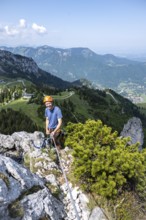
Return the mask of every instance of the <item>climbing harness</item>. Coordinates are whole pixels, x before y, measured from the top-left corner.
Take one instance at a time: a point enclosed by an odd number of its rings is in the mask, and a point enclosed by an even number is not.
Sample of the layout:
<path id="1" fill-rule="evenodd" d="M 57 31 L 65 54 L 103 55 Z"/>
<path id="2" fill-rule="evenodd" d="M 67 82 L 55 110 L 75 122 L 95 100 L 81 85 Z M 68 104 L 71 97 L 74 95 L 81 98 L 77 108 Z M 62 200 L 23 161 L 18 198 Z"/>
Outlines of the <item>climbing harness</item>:
<path id="1" fill-rule="evenodd" d="M 50 136 L 42 139 L 42 143 L 40 145 L 36 145 L 34 141 L 32 139 L 32 143 L 35 148 L 39 149 L 46 148 L 44 147 L 48 148 L 52 147 L 53 143 L 52 144 L 52 139 Z"/>
<path id="2" fill-rule="evenodd" d="M 54 147 L 53 139 L 52 139 L 51 135 L 49 135 L 46 137 L 41 139 L 41 143 L 38 145 L 36 144 L 34 140 L 31 140 L 32 143 L 35 148 L 39 149 L 46 148 L 50 148 Z M 58 135 L 58 137 L 64 137 L 65 134 L 63 130 L 59 130 Z"/>
<path id="3" fill-rule="evenodd" d="M 75 211 L 76 216 L 77 220 L 80 220 L 80 218 L 75 204 L 72 194 L 68 181 L 67 176 L 66 178 L 66 174 L 63 168 L 61 160 L 58 149 L 56 145 L 56 143 L 54 137 L 51 137 L 53 141 L 54 145 L 58 158 L 60 165 L 61 170 L 63 174 L 67 187 L 70 195 L 71 202 Z"/>

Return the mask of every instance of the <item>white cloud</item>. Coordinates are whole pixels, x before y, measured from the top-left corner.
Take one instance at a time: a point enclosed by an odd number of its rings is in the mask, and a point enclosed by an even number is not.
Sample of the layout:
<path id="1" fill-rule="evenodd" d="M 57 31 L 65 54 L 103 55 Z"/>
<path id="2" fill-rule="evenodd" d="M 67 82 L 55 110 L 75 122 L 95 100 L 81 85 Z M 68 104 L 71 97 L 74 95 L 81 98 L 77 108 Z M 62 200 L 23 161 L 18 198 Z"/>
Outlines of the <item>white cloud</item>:
<path id="1" fill-rule="evenodd" d="M 16 35 L 20 32 L 14 27 L 9 27 L 7 24 L 4 28 L 6 34 L 12 36 Z"/>
<path id="2" fill-rule="evenodd" d="M 28 25 L 27 24 L 26 20 L 24 19 L 20 19 L 18 25 L 6 25 L 2 27 L 1 25 L 0 29 L 0 33 L 4 34 L 4 36 L 11 36 L 9 37 L 14 36 L 12 37 L 16 36 L 20 37 L 20 36 L 24 38 L 25 36 L 29 36 L 30 34 L 32 35 L 34 31 L 34 34 L 38 33 L 39 34 L 43 34 L 47 33 L 47 29 L 43 26 L 40 26 L 35 23 Z"/>
<path id="3" fill-rule="evenodd" d="M 40 45 L 45 43 L 46 44 L 48 43 L 48 39 L 49 37 L 47 29 L 43 26 L 36 25 L 38 24 L 36 23 L 29 23 L 24 19 L 19 19 L 17 23 L 18 24 L 11 23 L 13 24 L 1 24 L 0 22 L 0 40 L 1 44 L 6 45 L 22 45 L 27 44 Z"/>
<path id="4" fill-rule="evenodd" d="M 32 24 L 32 29 L 36 31 L 37 33 L 42 34 L 46 33 L 47 31 L 47 30 L 44 26 L 40 26 L 35 23 Z"/>
<path id="5" fill-rule="evenodd" d="M 19 22 L 19 27 L 24 28 L 26 27 L 26 20 L 24 19 L 20 19 Z"/>

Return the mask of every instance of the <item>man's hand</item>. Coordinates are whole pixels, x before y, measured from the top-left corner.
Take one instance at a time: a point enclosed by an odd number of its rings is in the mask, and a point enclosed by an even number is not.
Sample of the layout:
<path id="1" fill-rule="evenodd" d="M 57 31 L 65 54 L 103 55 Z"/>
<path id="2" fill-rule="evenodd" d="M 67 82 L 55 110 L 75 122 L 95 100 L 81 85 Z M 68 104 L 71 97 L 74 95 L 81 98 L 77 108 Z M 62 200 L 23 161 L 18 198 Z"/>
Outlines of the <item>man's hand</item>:
<path id="1" fill-rule="evenodd" d="M 54 137 L 55 133 L 53 130 L 50 135 L 52 137 Z"/>
<path id="2" fill-rule="evenodd" d="M 47 136 L 48 134 L 49 136 L 50 132 L 47 128 L 46 133 Z"/>

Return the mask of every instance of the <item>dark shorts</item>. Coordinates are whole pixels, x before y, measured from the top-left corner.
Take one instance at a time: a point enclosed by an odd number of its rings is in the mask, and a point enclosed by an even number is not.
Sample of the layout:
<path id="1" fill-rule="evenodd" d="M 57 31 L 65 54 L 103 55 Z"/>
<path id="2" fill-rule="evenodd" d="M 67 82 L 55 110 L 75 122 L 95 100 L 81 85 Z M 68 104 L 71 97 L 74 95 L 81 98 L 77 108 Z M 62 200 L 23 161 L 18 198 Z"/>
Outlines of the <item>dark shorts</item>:
<path id="1" fill-rule="evenodd" d="M 61 148 L 64 148 L 64 135 L 63 131 L 59 130 L 61 131 L 56 132 L 54 136 L 55 144 Z M 53 132 L 53 129 L 52 130 Z"/>

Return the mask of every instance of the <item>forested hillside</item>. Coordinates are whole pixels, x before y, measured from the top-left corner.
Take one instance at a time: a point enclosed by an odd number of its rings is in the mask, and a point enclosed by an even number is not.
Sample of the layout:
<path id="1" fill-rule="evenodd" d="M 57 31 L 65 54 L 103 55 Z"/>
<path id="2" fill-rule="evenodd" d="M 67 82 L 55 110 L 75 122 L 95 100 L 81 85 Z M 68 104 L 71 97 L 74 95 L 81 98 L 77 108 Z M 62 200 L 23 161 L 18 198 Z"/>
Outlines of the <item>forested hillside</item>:
<path id="1" fill-rule="evenodd" d="M 40 128 L 25 114 L 21 111 L 15 111 L 9 108 L 7 109 L 2 109 L 0 112 L 0 133 L 5 134 L 11 134 L 15 132 L 20 131 L 34 132 L 36 130 L 40 130 Z"/>
<path id="2" fill-rule="evenodd" d="M 37 126 L 39 128 L 44 132 L 44 113 L 45 107 L 43 101 L 44 94 L 48 94 L 53 96 L 54 100 L 54 105 L 58 105 L 62 109 L 63 115 L 63 127 L 65 128 L 68 122 L 72 122 L 77 123 L 82 122 L 83 124 L 86 120 L 91 119 L 97 120 L 100 119 L 105 124 L 112 127 L 112 129 L 117 131 L 120 133 L 122 130 L 125 123 L 133 116 L 138 117 L 142 120 L 143 128 L 145 134 L 146 128 L 146 119 L 144 114 L 140 113 L 139 108 L 127 99 L 124 98 L 111 90 L 97 90 L 88 88 L 84 86 L 65 91 L 61 90 L 57 90 L 45 88 L 37 88 L 36 86 L 28 85 L 26 90 L 34 95 L 29 99 L 21 98 L 23 91 L 23 87 L 15 86 L 15 91 L 13 87 L 4 89 L 1 97 L 1 109 L 11 108 L 16 111 L 20 111 L 24 114 L 28 116 Z M 12 98 L 13 93 L 16 95 Z M 1 127 L 0 131 L 4 130 Z M 13 125 L 11 125 L 12 130 Z"/>

